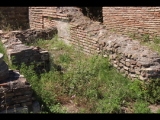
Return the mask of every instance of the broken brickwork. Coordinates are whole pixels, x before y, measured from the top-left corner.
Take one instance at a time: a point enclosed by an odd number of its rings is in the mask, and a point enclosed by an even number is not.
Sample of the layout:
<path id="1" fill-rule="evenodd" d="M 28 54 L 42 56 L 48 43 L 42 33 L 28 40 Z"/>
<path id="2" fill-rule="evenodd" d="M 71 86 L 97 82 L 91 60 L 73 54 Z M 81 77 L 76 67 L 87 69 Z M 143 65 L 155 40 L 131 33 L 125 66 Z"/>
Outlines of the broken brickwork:
<path id="1" fill-rule="evenodd" d="M 103 41 L 99 41 L 99 49 L 104 52 L 102 54 L 105 56 L 109 56 L 111 62 L 114 67 L 115 67 L 121 72 L 125 75 L 131 78 L 136 78 L 142 80 L 147 80 L 151 79 L 160 78 L 160 56 L 157 52 L 153 51 L 147 47 L 145 46 L 140 45 L 140 42 L 135 40 L 133 40 L 130 38 L 125 37 L 118 35 L 111 35 L 102 40 Z"/>
<path id="2" fill-rule="evenodd" d="M 4 46 L 6 49 L 8 57 L 11 63 L 15 65 L 20 65 L 23 63 L 29 65 L 34 62 L 34 63 L 36 66 L 36 70 L 40 72 L 42 70 L 46 70 L 48 71 L 50 69 L 49 64 L 49 55 L 48 51 L 44 50 L 39 47 L 28 46 L 23 43 L 31 43 L 36 40 L 39 39 L 49 39 L 53 38 L 56 33 L 57 33 L 57 29 L 53 27 L 54 28 L 49 28 L 41 30 L 35 30 L 31 29 L 23 31 L 13 31 L 8 35 L 2 35 L 2 39 L 1 41 L 3 42 Z"/>
<path id="3" fill-rule="evenodd" d="M 109 56 L 111 62 L 119 71 L 123 73 L 127 76 L 133 78 L 137 78 L 143 80 L 147 80 L 151 78 L 159 78 L 160 70 L 160 57 L 158 53 L 153 51 L 146 47 L 141 45 L 138 41 L 130 40 L 132 39 L 125 36 L 113 34 L 109 29 L 112 29 L 106 26 L 106 24 L 110 24 L 105 21 L 107 19 L 104 19 L 104 24 L 94 21 L 90 20 L 88 17 L 84 16 L 80 8 L 74 7 L 43 7 L 43 9 L 34 7 L 33 7 L 29 10 L 32 11 L 31 17 L 32 16 L 36 16 L 36 10 L 40 10 L 43 11 L 40 16 L 40 12 L 38 17 L 42 16 L 42 19 L 44 15 L 46 20 L 41 22 L 42 26 L 41 27 L 56 26 L 58 30 L 58 36 L 63 39 L 74 45 L 75 47 L 79 47 L 83 48 L 81 50 L 88 54 L 102 54 L 105 56 Z M 35 21 L 31 20 L 32 25 L 34 28 L 33 24 L 38 25 L 35 23 L 39 20 Z M 104 9 L 105 10 L 110 9 L 104 6 L 103 11 L 105 13 Z M 118 9 L 114 8 L 117 10 L 121 10 L 123 7 Z M 51 24 L 51 22 L 53 23 L 55 24 Z M 111 23 L 111 25 L 115 25 L 113 24 Z M 114 12 L 113 10 L 111 13 Z M 59 15 L 59 17 L 56 16 Z M 111 17 L 110 20 L 112 20 Z M 118 24 L 117 27 L 119 27 Z"/>
<path id="4" fill-rule="evenodd" d="M 27 113 L 30 111 L 35 112 L 39 112 L 40 110 L 40 108 L 39 111 L 34 111 L 34 104 L 36 101 L 36 100 L 33 96 L 33 91 L 30 84 L 27 82 L 26 78 L 17 71 L 15 70 L 8 69 L 8 65 L 3 61 L 3 54 L 0 53 L 0 62 L 1 60 L 0 67 L 0 73 L 1 71 L 0 78 L 0 113 L 20 113 L 27 112 Z M 24 110 L 26 111 L 23 111 Z"/>
<path id="5" fill-rule="evenodd" d="M 129 35 L 130 34 L 135 34 L 136 37 L 143 37 L 144 34 L 149 34 L 150 36 L 150 38 L 154 38 L 154 36 L 160 36 L 160 15 L 160 7 L 148 7 L 150 6 L 144 7 L 130 7 L 126 6 L 128 7 L 103 7 L 103 24 L 106 25 L 106 28 L 111 30 L 115 30 L 117 33 Z"/>

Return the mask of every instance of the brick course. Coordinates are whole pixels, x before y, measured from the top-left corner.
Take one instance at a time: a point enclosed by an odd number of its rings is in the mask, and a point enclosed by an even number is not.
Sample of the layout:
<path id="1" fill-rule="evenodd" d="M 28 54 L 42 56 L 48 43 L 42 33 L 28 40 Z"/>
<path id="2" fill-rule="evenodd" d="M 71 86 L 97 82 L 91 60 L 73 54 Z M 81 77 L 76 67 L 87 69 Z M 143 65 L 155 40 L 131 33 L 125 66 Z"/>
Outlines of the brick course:
<path id="1" fill-rule="evenodd" d="M 151 38 L 155 36 L 155 35 L 160 36 L 160 7 L 103 7 L 103 23 L 105 24 L 107 29 L 113 29 L 117 30 L 117 32 L 125 34 L 131 33 L 144 34 L 150 34 L 150 36 Z"/>

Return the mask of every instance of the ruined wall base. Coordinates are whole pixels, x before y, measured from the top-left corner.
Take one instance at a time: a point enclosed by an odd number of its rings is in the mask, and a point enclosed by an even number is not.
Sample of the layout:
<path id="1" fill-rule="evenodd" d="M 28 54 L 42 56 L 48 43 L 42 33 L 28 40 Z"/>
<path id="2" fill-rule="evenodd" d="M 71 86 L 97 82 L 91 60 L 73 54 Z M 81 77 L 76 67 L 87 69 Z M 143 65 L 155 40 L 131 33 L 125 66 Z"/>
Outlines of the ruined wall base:
<path id="1" fill-rule="evenodd" d="M 41 30 L 33 30 L 18 31 L 12 31 L 10 34 L 1 36 L 2 38 L 2 40 L 1 40 L 4 45 L 4 46 L 6 49 L 9 60 L 13 65 L 19 66 L 23 63 L 27 64 L 25 65 L 29 65 L 33 64 L 35 67 L 36 72 L 40 73 L 45 71 L 49 71 L 50 70 L 49 55 L 48 51 L 45 50 L 40 48 L 41 47 L 28 46 L 23 43 L 27 43 L 26 44 L 34 42 L 39 39 L 48 39 L 48 40 L 53 38 L 56 33 L 57 35 L 57 30 L 54 26 L 53 28 L 49 28 Z"/>

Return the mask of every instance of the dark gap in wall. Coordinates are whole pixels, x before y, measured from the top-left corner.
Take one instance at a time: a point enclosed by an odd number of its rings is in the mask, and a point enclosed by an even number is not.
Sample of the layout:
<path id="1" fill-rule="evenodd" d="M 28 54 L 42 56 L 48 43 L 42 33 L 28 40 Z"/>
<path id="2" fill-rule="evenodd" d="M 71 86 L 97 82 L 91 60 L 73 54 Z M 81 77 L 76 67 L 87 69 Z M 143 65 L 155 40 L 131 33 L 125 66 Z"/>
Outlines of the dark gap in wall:
<path id="1" fill-rule="evenodd" d="M 96 21 L 103 22 L 103 16 L 102 11 L 102 7 L 79 7 L 82 9 L 82 13 L 86 16 L 88 17 L 92 20 Z"/>
<path id="2" fill-rule="evenodd" d="M 29 28 L 29 12 L 28 7 L 0 7 L 0 29 L 4 29 L 5 30 L 10 29 L 15 30 L 20 29 L 24 30 Z"/>

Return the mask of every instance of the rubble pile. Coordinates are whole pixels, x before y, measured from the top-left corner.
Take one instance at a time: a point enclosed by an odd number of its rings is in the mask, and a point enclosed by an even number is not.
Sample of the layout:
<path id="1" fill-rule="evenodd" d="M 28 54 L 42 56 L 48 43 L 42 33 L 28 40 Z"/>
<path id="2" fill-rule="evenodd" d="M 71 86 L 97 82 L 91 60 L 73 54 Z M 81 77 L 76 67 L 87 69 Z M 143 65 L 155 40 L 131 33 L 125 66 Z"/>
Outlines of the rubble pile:
<path id="1" fill-rule="evenodd" d="M 51 39 L 55 36 L 54 35 L 58 34 L 56 33 L 58 32 L 56 27 L 50 27 L 52 28 L 40 29 L 38 30 L 34 29 L 30 29 L 18 32 L 14 32 L 14 31 L 12 32 L 15 37 L 15 38 L 19 39 L 22 43 L 30 43 L 34 42 L 38 39 L 50 40 Z"/>

